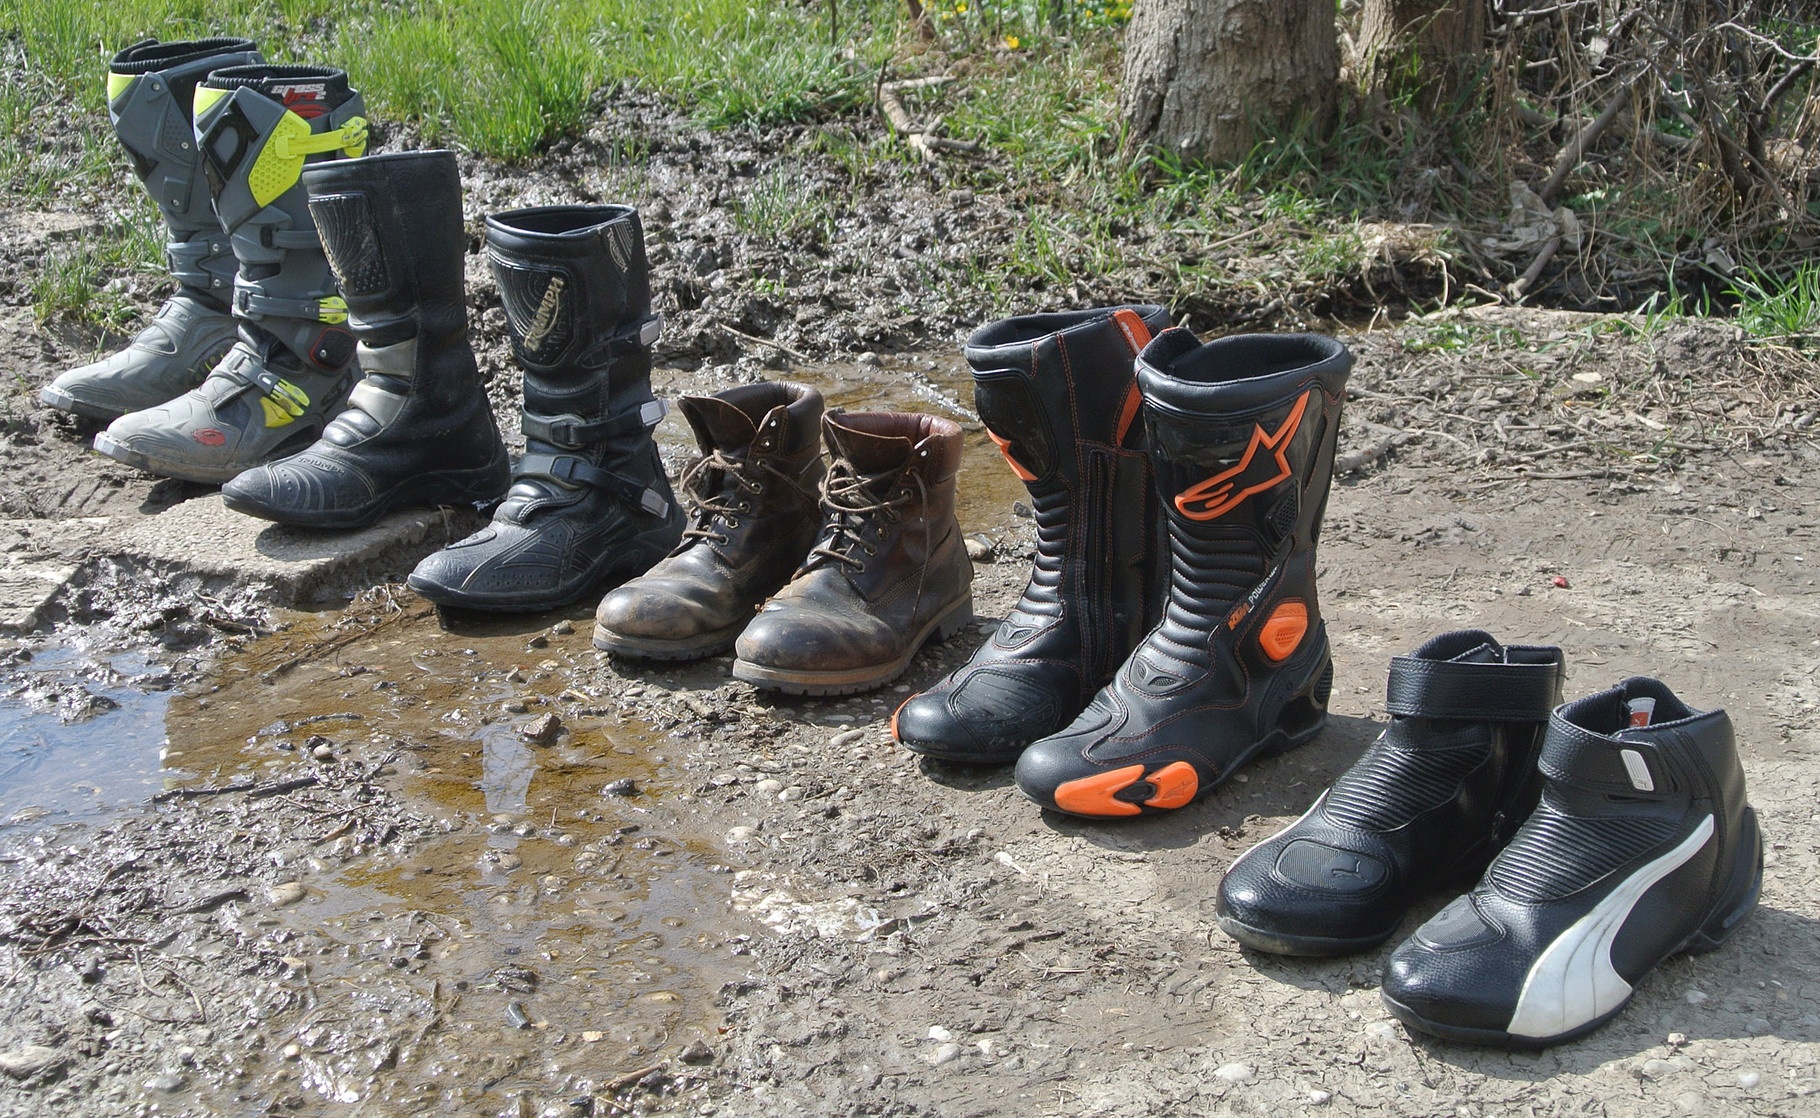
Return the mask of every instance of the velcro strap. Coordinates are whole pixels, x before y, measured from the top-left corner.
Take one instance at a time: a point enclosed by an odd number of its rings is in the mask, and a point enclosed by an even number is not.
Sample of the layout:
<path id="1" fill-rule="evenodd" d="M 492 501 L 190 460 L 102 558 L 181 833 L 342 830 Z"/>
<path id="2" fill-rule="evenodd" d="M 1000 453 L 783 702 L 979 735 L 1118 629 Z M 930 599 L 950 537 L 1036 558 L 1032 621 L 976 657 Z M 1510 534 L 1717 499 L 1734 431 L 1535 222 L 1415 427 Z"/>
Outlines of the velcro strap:
<path id="1" fill-rule="evenodd" d="M 1672 769 L 1653 741 L 1631 741 L 1621 734 L 1615 738 L 1597 734 L 1558 717 L 1551 720 L 1538 762 L 1539 769 L 1550 781 L 1589 791 L 1622 795 L 1664 797 L 1675 793 L 1677 783 Z"/>
<path id="2" fill-rule="evenodd" d="M 590 464 L 574 456 L 528 454 L 521 458 L 514 472 L 514 477 L 545 477 L 572 488 L 586 485 L 612 493 L 623 501 L 655 517 L 668 516 L 669 502 L 653 489 L 616 473 Z"/>
<path id="3" fill-rule="evenodd" d="M 1554 664 L 1505 664 L 1459 663 L 1400 656 L 1391 661 L 1386 705 L 1392 715 L 1485 721 L 1545 721 L 1554 705 L 1560 669 Z"/>
<path id="4" fill-rule="evenodd" d="M 571 414 L 546 416 L 523 411 L 521 418 L 521 431 L 528 437 L 566 448 L 580 448 L 600 439 L 616 436 L 640 434 L 657 426 L 668 412 L 667 403 L 651 399 L 636 407 L 597 421 L 583 421 L 579 416 Z"/>
<path id="5" fill-rule="evenodd" d="M 370 379 L 362 381 L 353 388 L 348 399 L 349 406 L 360 410 L 373 417 L 383 427 L 389 425 L 403 408 L 406 398 L 403 394 L 388 389 Z"/>

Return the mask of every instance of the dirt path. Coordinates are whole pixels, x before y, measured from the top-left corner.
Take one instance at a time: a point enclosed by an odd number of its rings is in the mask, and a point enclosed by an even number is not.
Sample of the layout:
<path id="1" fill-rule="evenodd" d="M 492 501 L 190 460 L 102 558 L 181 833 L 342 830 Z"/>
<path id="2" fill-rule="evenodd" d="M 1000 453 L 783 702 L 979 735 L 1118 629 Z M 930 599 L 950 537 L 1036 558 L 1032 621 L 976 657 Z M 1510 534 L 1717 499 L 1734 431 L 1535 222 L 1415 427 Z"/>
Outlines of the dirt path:
<path id="1" fill-rule="evenodd" d="M 1022 588 L 1028 537 L 1013 485 L 977 426 L 970 431 L 965 527 L 991 538 L 998 561 L 976 565 L 977 630 L 921 658 L 900 686 L 839 702 L 775 701 L 726 679 L 727 660 L 655 669 L 598 658 L 587 644 L 586 611 L 448 628 L 397 588 L 379 588 L 339 614 L 282 617 L 275 635 L 236 633 L 244 612 L 204 610 L 165 587 L 92 583 L 59 599 L 57 633 L 24 638 L 11 655 L 15 707 L 74 712 L 92 750 L 128 749 L 123 719 L 162 718 L 169 747 L 134 801 L 78 823 L 18 815 L 0 830 L 0 1070 L 0 1114 L 1004 1114 L 1820 1114 L 1820 603 L 1812 494 L 1820 482 L 1811 358 L 1744 345 L 1725 325 L 1648 327 L 1580 316 L 1508 312 L 1424 319 L 1348 337 L 1360 357 L 1322 549 L 1321 589 L 1338 668 L 1331 728 L 1305 749 L 1252 767 L 1202 804 L 1132 826 L 1044 817 L 1010 788 L 1008 771 L 924 764 L 890 745 L 885 719 L 902 696 L 960 661 Z M 1771 849 L 1761 908 L 1724 951 L 1663 965 L 1615 1022 L 1584 1041 L 1521 1056 L 1411 1039 L 1379 1008 L 1376 980 L 1387 950 L 1340 961 L 1288 961 L 1244 954 L 1212 925 L 1213 888 L 1235 855 L 1301 811 L 1382 727 L 1385 662 L 1441 630 L 1471 626 L 1568 650 L 1570 695 L 1642 672 L 1732 716 Z M 87 517 L 142 518 L 188 496 L 81 452 L 81 429 L 12 400 L 0 441 L 8 472 L 9 556 L 48 554 L 104 571 L 108 536 L 54 528 Z M 964 409 L 966 386 L 947 350 L 795 369 L 851 404 Z M 659 372 L 665 392 L 714 390 L 777 362 L 763 346 L 742 357 L 708 349 Z M 33 392 L 81 343 L 33 332 L 15 310 L 0 349 Z M 125 648 L 150 657 L 146 669 L 44 671 L 30 689 L 22 656 L 60 641 L 101 662 Z M 104 684 L 164 695 L 156 707 L 83 705 Z M 524 724 L 550 712 L 565 726 L 548 745 L 527 743 Z M 482 325 L 483 360 L 504 369 L 498 330 Z"/>

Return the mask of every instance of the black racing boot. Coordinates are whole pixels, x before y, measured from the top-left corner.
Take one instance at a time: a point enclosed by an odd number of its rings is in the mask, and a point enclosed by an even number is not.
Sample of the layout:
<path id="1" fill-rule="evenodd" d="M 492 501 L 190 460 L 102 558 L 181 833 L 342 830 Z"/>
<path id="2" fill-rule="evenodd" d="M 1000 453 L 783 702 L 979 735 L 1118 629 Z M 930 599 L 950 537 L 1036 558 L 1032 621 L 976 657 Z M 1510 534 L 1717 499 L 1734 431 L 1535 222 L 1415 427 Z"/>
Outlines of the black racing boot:
<path id="1" fill-rule="evenodd" d="M 225 504 L 238 511 L 289 525 L 341 529 L 365 526 L 396 508 L 467 504 L 497 499 L 510 483 L 510 462 L 478 374 L 467 332 L 461 190 L 454 152 L 429 150 L 332 161 L 303 171 L 310 209 L 348 308 L 364 377 L 316 444 L 299 454 L 243 473 L 222 487 Z"/>
<path id="2" fill-rule="evenodd" d="M 1203 345 L 1186 329 L 1161 333 L 1139 356 L 1137 370 L 1155 482 L 1165 504 L 1171 546 L 1168 593 L 1162 619 L 1070 727 L 1031 745 L 1017 761 L 1019 790 L 1045 807 L 1088 817 L 1129 816 L 1184 806 L 1254 757 L 1274 755 L 1309 740 L 1324 725 L 1333 667 L 1315 590 L 1315 545 L 1327 498 L 1343 391 L 1353 358 L 1339 342 L 1316 334 L 1225 337 Z"/>
<path id="3" fill-rule="evenodd" d="M 1645 974 L 1672 954 L 1712 951 L 1733 935 L 1757 902 L 1762 878 L 1762 840 L 1754 812 L 1748 803 L 1730 721 L 1724 711 L 1693 711 L 1656 680 L 1635 676 L 1610 690 L 1561 706 L 1550 719 L 1538 766 L 1545 781 L 1541 802 L 1474 888 L 1420 927 L 1387 962 L 1381 993 L 1388 1010 L 1408 1027 L 1456 1041 L 1530 1048 L 1564 1042 L 1597 1028 L 1621 1009 Z"/>
<path id="4" fill-rule="evenodd" d="M 677 405 L 695 433 L 702 454 L 685 471 L 680 487 L 691 516 L 679 547 L 648 571 L 609 592 L 597 608 L 593 646 L 625 656 L 677 661 L 699 659 L 730 648 L 762 603 L 789 581 L 821 531 L 820 486 L 826 471 L 821 454 L 822 393 L 813 387 L 785 382 L 763 382 L 735 386 L 713 396 L 681 396 Z"/>
<path id="5" fill-rule="evenodd" d="M 1425 892 L 1455 882 L 1473 882 L 1533 808 L 1541 788 L 1535 760 L 1550 712 L 1559 703 L 1565 668 L 1561 649 L 1550 646 L 1502 646 L 1484 631 L 1470 630 L 1441 635 L 1391 662 L 1387 705 L 1393 720 L 1378 740 L 1296 823 L 1247 851 L 1230 868 L 1218 888 L 1217 921 L 1238 942 L 1258 950 L 1289 955 L 1332 956 L 1370 949 L 1391 936 L 1410 905 Z"/>
<path id="6" fill-rule="evenodd" d="M 1143 449 L 1135 355 L 1170 319 L 1161 306 L 1131 306 L 1079 312 L 1018 317 L 990 325 L 969 338 L 964 352 L 973 371 L 976 405 L 989 433 L 1029 490 L 1036 521 L 1036 557 L 1023 597 L 967 664 L 901 705 L 891 721 L 895 739 L 914 752 L 961 762 L 1012 762 L 1030 742 L 1064 728 L 1108 680 L 1156 618 L 1152 609 L 1160 584 L 1159 509 Z"/>
<path id="7" fill-rule="evenodd" d="M 338 68 L 256 65 L 214 69 L 195 89 L 195 133 L 216 211 L 229 235 L 238 264 L 233 303 L 240 338 L 199 387 L 169 402 L 121 417 L 95 438 L 96 451 L 151 473 L 200 482 L 223 483 L 244 470 L 309 447 L 345 401 L 354 379 L 355 340 L 313 222 L 300 176 L 305 164 L 361 155 L 367 143 L 363 101 Z"/>
<path id="8" fill-rule="evenodd" d="M 233 344 L 237 335 L 229 305 L 237 267 L 228 236 L 212 208 L 191 121 L 195 84 L 213 69 L 263 61 L 254 42 L 240 37 L 174 42 L 142 41 L 119 51 L 110 64 L 107 85 L 109 115 L 116 132 L 159 211 L 167 231 L 166 262 L 178 286 L 149 325 L 125 349 L 98 362 L 62 373 L 39 396 L 46 405 L 104 421 L 166 402 L 197 386 Z"/>
<path id="9" fill-rule="evenodd" d="M 603 584 L 641 574 L 675 547 L 685 526 L 651 433 L 666 411 L 650 387 L 650 351 L 662 324 L 650 308 L 649 275 L 637 211 L 624 205 L 573 205 L 513 210 L 487 217 L 487 246 L 509 325 L 515 356 L 524 370 L 523 428 L 527 448 L 490 526 L 422 560 L 408 580 L 414 590 L 437 604 L 471 609 L 526 612 L 567 605 Z"/>

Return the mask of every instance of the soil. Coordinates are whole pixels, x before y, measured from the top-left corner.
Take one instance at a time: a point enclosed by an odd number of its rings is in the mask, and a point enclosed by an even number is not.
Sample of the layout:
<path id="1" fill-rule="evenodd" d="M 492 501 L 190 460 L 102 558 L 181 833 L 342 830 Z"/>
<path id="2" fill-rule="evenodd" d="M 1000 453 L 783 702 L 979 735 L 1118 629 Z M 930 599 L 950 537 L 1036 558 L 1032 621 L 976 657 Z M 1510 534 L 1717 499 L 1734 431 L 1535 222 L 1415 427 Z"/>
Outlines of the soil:
<path id="1" fill-rule="evenodd" d="M 18 385 L 0 419 L 9 555 L 60 557 L 79 570 L 37 630 L 12 643 L 0 727 L 0 1115 L 702 1114 L 1820 1114 L 1820 597 L 1814 590 L 1817 380 L 1809 352 L 1750 343 L 1725 322 L 1668 322 L 1507 308 L 1326 325 L 1358 354 L 1318 576 L 1338 670 L 1329 728 L 1304 749 L 1250 767 L 1208 798 L 1164 818 L 1105 825 L 1043 814 L 1015 793 L 1008 770 L 922 762 L 889 742 L 890 709 L 964 659 L 1022 589 L 1031 538 L 1018 487 L 967 410 L 968 386 L 947 336 L 986 317 L 947 292 L 924 292 L 894 243 L 989 236 L 997 201 L 906 185 L 858 207 L 823 254 L 786 254 L 725 223 L 740 178 L 776 172 L 800 136 L 681 133 L 629 173 L 597 136 L 525 172 L 469 165 L 469 217 L 509 204 L 635 194 L 643 201 L 669 330 L 656 379 L 663 395 L 782 375 L 816 382 L 841 404 L 936 410 L 969 421 L 962 527 L 990 545 L 974 572 L 978 624 L 879 693 L 838 700 L 782 700 L 729 680 L 727 658 L 653 667 L 594 653 L 587 609 L 492 621 L 440 616 L 395 583 L 364 589 L 342 610 L 306 614 L 121 574 L 82 517 L 129 523 L 197 494 L 86 453 L 88 428 L 30 402 L 55 372 L 116 340 L 29 318 L 25 277 L 80 222 L 13 216 L 0 350 Z M 1567 649 L 1570 696 L 1645 673 L 1732 717 L 1770 849 L 1761 906 L 1723 951 L 1663 963 L 1611 1025 L 1539 1055 L 1476 1049 L 1409 1036 L 1383 1012 L 1374 988 L 1389 948 L 1340 961 L 1285 960 L 1242 951 L 1213 925 L 1213 889 L 1236 854 L 1299 814 L 1379 731 L 1387 658 L 1462 626 Z M 501 323 L 479 253 L 469 256 L 476 343 L 504 416 L 514 392 Z M 1017 291 L 1036 310 L 1143 290 Z M 918 326 L 896 320 L 887 280 L 914 294 Z M 661 432 L 673 467 L 686 452 L 674 419 Z M 1449 898 L 1439 892 L 1409 916 L 1409 930 Z"/>

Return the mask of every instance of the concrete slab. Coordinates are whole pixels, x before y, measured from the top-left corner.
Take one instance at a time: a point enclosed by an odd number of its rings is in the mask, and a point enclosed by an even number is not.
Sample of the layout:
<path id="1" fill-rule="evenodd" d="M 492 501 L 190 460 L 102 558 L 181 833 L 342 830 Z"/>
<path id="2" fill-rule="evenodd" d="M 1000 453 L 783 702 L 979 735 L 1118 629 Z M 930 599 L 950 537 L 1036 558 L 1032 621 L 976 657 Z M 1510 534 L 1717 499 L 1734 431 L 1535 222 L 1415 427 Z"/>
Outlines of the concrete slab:
<path id="1" fill-rule="evenodd" d="M 21 558 L 8 555 L 0 563 L 0 631 L 16 632 L 27 631 L 36 627 L 44 609 L 75 575 L 77 568 L 56 560 Z"/>
<path id="2" fill-rule="evenodd" d="M 162 574 L 187 573 L 240 586 L 264 584 L 279 605 L 305 605 L 324 601 L 386 577 L 400 577 L 421 557 L 470 532 L 480 521 L 471 510 L 413 510 L 396 513 L 368 528 L 351 531 L 324 531 L 280 526 L 228 510 L 217 493 L 189 500 L 131 527 L 110 549 L 123 562 L 140 564 Z"/>

